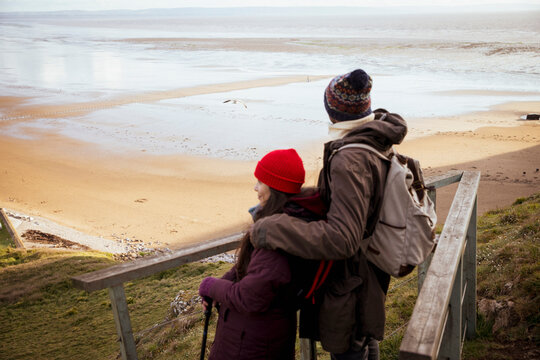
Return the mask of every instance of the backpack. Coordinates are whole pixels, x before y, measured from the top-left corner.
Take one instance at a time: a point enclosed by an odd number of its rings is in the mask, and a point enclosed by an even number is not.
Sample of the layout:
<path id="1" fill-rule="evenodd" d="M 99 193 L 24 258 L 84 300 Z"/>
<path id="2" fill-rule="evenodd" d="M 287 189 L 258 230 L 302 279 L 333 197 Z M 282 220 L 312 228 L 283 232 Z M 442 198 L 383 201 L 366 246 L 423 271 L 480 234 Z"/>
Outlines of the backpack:
<path id="1" fill-rule="evenodd" d="M 361 249 L 369 261 L 385 272 L 395 277 L 402 277 L 407 275 L 418 265 L 424 262 L 436 245 L 435 236 L 435 226 L 437 218 L 434 204 L 428 196 L 421 169 L 417 160 L 401 155 L 391 150 L 387 156 L 367 144 L 353 143 L 338 148 L 332 155 L 339 150 L 352 147 L 365 149 L 372 152 L 380 158 L 390 162 L 380 211 L 377 223 L 371 235 L 362 240 Z"/>
<path id="2" fill-rule="evenodd" d="M 292 278 L 289 285 L 291 291 L 288 297 L 288 305 L 292 309 L 299 312 L 299 320 L 298 329 L 300 338 L 307 338 L 320 341 L 318 329 L 318 313 L 325 290 L 326 280 L 333 268 L 334 260 L 312 260 L 300 258 L 292 255 L 288 255 Z"/>
<path id="3" fill-rule="evenodd" d="M 315 304 L 319 293 L 333 265 L 333 260 L 312 260 L 300 258 L 292 255 L 288 255 L 288 258 L 292 276 L 291 283 L 293 293 L 294 303 L 297 310 L 307 305 Z"/>

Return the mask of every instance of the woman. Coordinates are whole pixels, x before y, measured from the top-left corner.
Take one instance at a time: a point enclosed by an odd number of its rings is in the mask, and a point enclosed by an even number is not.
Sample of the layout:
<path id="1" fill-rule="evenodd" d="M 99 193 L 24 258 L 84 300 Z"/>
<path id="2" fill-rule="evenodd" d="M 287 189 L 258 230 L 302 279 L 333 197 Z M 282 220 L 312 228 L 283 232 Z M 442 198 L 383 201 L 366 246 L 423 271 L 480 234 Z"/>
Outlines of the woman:
<path id="1" fill-rule="evenodd" d="M 288 258 L 284 253 L 266 249 L 253 249 L 247 232 L 241 242 L 236 263 L 221 279 L 208 277 L 201 282 L 199 292 L 201 296 L 211 298 L 219 304 L 219 315 L 215 338 L 210 354 L 210 360 L 243 359 L 294 359 L 296 331 L 296 309 L 294 289 Z M 308 219 L 313 218 L 320 218 L 319 214 L 323 212 L 320 199 L 312 193 L 299 195 L 305 177 L 305 173 L 302 161 L 294 149 L 271 151 L 258 162 L 254 175 L 258 180 L 254 189 L 257 193 L 259 204 L 251 211 L 255 221 L 263 217 L 283 212 Z"/>

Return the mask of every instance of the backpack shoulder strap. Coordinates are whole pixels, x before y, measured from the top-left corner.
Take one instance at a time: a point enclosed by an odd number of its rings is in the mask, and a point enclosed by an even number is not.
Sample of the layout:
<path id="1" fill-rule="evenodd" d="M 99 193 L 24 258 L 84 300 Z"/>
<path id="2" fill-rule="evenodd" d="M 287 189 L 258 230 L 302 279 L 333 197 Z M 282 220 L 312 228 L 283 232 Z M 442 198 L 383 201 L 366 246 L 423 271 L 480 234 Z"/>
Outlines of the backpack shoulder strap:
<path id="1" fill-rule="evenodd" d="M 346 145 L 345 145 L 338 148 L 333 151 L 330 156 L 328 162 L 329 163 L 334 155 L 339 151 L 343 149 L 350 148 L 362 148 L 370 151 L 376 155 L 381 159 L 389 161 L 391 156 L 393 153 L 393 149 L 391 148 L 387 151 L 383 153 L 380 152 L 371 146 L 363 143 L 351 143 Z"/>
<path id="2" fill-rule="evenodd" d="M 336 153 L 343 149 L 350 148 L 362 148 L 372 152 L 380 158 L 387 161 L 391 161 L 390 159 L 395 153 L 392 147 L 384 154 L 380 152 L 371 146 L 366 144 L 360 143 L 350 143 L 333 150 L 324 166 L 326 168 L 325 173 L 325 180 L 327 184 L 330 184 L 330 164 L 332 159 Z"/>
<path id="3" fill-rule="evenodd" d="M 416 192 L 418 196 L 419 201 L 423 201 L 426 194 L 426 190 L 432 190 L 435 188 L 426 186 L 424 180 L 422 171 L 418 160 L 408 157 L 407 158 L 407 165 L 411 171 L 413 175 L 414 179 L 412 185 L 413 188 Z"/>
<path id="4" fill-rule="evenodd" d="M 328 159 L 327 164 L 326 162 L 327 169 L 325 173 L 325 180 L 327 184 L 330 184 L 330 180 L 329 167 L 331 160 L 335 154 L 339 151 L 343 149 L 350 148 L 362 148 L 372 152 L 378 157 L 384 160 L 391 162 L 391 157 L 398 155 L 391 146 L 384 154 L 380 152 L 376 149 L 369 145 L 362 143 L 350 143 L 333 150 Z M 380 208 L 375 216 L 371 226 L 366 227 L 363 237 L 366 238 L 370 236 L 373 232 L 378 219 L 380 215 Z"/>

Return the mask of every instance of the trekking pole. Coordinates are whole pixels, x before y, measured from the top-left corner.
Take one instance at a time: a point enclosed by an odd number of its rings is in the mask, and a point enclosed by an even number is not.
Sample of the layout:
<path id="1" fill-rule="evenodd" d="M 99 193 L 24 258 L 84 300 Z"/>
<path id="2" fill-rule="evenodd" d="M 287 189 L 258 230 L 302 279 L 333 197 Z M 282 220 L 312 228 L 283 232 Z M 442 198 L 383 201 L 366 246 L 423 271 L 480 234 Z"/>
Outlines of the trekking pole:
<path id="1" fill-rule="evenodd" d="M 204 302 L 205 300 L 208 304 L 205 311 L 204 312 L 205 317 L 205 321 L 203 333 L 202 344 L 201 351 L 200 360 L 204 360 L 206 347 L 206 343 L 210 318 L 212 309 L 212 299 L 208 297 L 204 297 Z"/>

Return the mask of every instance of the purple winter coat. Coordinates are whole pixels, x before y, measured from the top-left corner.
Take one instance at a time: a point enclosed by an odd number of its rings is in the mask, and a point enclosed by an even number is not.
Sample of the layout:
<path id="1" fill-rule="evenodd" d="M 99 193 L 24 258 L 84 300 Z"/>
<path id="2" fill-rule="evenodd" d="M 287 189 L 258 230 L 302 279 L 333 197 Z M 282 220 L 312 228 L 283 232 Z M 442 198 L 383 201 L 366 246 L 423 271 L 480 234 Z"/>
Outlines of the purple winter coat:
<path id="1" fill-rule="evenodd" d="M 220 304 L 219 315 L 215 339 L 210 354 L 209 360 L 253 360 L 260 359 L 293 360 L 295 353 L 296 323 L 296 309 L 289 305 L 290 289 L 287 285 L 291 282 L 291 273 L 286 256 L 277 251 L 265 249 L 254 249 L 246 274 L 240 281 L 234 283 L 236 272 L 234 267 L 222 278 L 215 281 L 209 291 L 210 297 Z"/>

